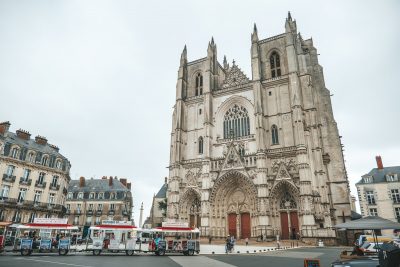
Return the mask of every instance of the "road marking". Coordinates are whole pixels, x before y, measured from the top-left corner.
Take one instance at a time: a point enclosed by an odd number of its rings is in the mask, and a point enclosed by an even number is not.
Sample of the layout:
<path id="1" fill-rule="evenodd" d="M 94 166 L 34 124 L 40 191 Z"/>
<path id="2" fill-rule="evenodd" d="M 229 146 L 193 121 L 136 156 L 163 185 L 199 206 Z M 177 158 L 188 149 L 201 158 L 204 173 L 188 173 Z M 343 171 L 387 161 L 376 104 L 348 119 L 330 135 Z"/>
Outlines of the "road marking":
<path id="1" fill-rule="evenodd" d="M 94 266 L 83 265 L 67 263 L 58 262 L 43 260 L 34 259 L 22 258 L 16 258 L 19 260 L 33 261 L 37 262 L 41 262 L 55 264 L 71 266 L 82 267 L 92 267 Z"/>
<path id="2" fill-rule="evenodd" d="M 277 257 L 296 258 L 316 258 L 324 254 L 325 253 L 315 252 L 304 252 L 286 251 L 278 251 L 274 253 L 268 253 L 262 254 L 262 256 L 273 257 Z M 257 255 L 260 256 L 260 254 Z"/>
<path id="3" fill-rule="evenodd" d="M 236 267 L 236 266 L 219 261 L 203 256 L 195 256 L 191 257 L 181 256 L 170 256 L 169 258 L 171 259 L 183 267 L 202 267 L 206 266 L 221 267 Z"/>

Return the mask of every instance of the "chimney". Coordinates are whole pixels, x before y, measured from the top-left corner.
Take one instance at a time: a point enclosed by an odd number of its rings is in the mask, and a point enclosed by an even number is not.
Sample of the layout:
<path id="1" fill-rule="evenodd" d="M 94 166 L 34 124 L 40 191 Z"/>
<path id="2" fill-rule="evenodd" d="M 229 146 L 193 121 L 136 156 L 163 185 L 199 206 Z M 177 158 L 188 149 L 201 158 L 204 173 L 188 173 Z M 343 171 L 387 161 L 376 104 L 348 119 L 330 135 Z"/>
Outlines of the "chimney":
<path id="1" fill-rule="evenodd" d="M 79 183 L 79 187 L 84 187 L 85 185 L 85 178 L 84 177 L 80 177 Z"/>
<path id="2" fill-rule="evenodd" d="M 168 178 L 166 177 L 165 177 L 165 184 L 169 183 L 168 182 Z"/>
<path id="3" fill-rule="evenodd" d="M 16 131 L 17 137 L 18 137 L 25 140 L 29 140 L 31 135 L 29 132 L 21 129 L 20 129 Z"/>
<path id="4" fill-rule="evenodd" d="M 120 178 L 120 182 L 126 187 L 127 187 L 127 179 L 125 178 Z"/>
<path id="5" fill-rule="evenodd" d="M 50 144 L 48 145 L 55 150 L 57 152 L 59 152 L 59 148 L 57 146 Z"/>
<path id="6" fill-rule="evenodd" d="M 383 165 L 381 156 L 376 156 L 376 160 L 378 169 L 383 169 L 384 168 Z"/>
<path id="7" fill-rule="evenodd" d="M 127 183 L 127 187 L 130 191 L 131 189 L 131 183 Z"/>
<path id="8" fill-rule="evenodd" d="M 35 137 L 35 142 L 38 144 L 42 145 L 46 145 L 47 143 L 47 139 L 44 137 L 39 135 Z"/>
<path id="9" fill-rule="evenodd" d="M 6 122 L 1 122 L 0 125 L 0 134 L 3 135 L 10 130 L 9 129 L 9 128 L 11 124 L 10 125 L 9 121 L 4 121 Z"/>
<path id="10" fill-rule="evenodd" d="M 111 175 L 109 178 L 109 186 L 111 187 L 113 184 L 113 178 Z"/>

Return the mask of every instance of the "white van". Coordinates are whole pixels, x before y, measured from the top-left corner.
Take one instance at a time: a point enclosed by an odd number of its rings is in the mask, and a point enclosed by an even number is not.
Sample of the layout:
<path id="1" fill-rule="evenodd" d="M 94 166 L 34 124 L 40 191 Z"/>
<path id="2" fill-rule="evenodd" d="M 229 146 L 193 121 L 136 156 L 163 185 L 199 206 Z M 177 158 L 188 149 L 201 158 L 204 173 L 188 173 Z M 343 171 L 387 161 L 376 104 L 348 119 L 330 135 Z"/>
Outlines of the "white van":
<path id="1" fill-rule="evenodd" d="M 356 242 L 360 247 L 366 242 L 373 243 L 375 243 L 375 241 L 373 236 L 371 235 L 360 235 Z M 389 242 L 393 241 L 393 238 L 388 236 L 376 236 L 375 238 L 376 238 L 378 243 Z"/>

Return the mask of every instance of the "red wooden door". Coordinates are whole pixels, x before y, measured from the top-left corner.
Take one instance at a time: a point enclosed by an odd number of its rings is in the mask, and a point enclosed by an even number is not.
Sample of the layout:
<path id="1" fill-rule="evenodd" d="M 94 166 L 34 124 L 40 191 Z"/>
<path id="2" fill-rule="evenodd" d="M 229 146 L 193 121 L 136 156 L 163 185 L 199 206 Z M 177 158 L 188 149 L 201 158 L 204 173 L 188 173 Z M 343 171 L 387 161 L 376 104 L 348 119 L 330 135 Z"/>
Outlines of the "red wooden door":
<path id="1" fill-rule="evenodd" d="M 248 213 L 242 213 L 241 216 L 241 238 L 243 239 L 252 237 L 251 236 L 250 229 L 250 214 Z"/>
<path id="2" fill-rule="evenodd" d="M 280 213 L 281 223 L 281 239 L 288 239 L 289 237 L 288 220 L 288 216 L 287 212 L 282 212 Z"/>
<path id="3" fill-rule="evenodd" d="M 229 235 L 231 236 L 235 236 L 235 237 L 237 236 L 236 229 L 236 216 L 238 216 L 234 213 L 230 213 L 232 214 L 228 214 L 228 227 Z"/>
<path id="4" fill-rule="evenodd" d="M 292 211 L 291 213 L 290 211 L 291 230 L 291 239 L 296 239 L 297 234 L 299 231 L 299 225 L 298 216 L 296 211 Z"/>

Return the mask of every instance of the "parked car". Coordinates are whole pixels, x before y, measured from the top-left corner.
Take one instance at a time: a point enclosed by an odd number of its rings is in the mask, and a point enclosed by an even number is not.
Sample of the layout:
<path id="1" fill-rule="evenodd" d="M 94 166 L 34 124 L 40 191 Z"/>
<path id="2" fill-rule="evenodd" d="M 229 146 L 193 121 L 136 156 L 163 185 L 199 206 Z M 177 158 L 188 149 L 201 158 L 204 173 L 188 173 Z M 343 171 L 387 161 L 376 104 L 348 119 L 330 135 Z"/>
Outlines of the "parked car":
<path id="1" fill-rule="evenodd" d="M 377 251 L 383 243 L 371 243 L 365 242 L 361 248 L 360 248 L 364 253 L 367 252 L 367 253 L 370 252 L 377 252 Z"/>
<path id="2" fill-rule="evenodd" d="M 342 260 L 338 260 L 332 263 L 331 266 L 332 267 L 375 267 L 379 266 L 379 262 L 378 258 L 363 258 L 361 259 L 354 259 Z"/>

